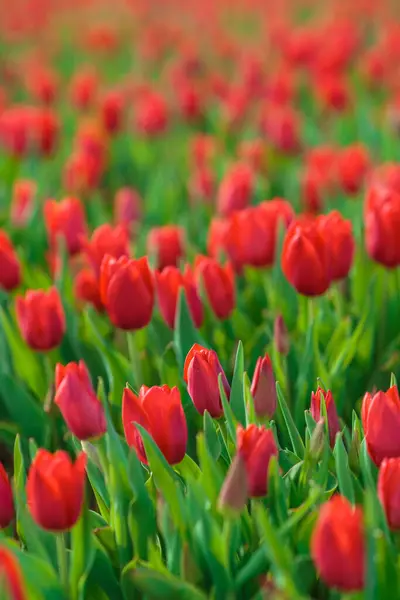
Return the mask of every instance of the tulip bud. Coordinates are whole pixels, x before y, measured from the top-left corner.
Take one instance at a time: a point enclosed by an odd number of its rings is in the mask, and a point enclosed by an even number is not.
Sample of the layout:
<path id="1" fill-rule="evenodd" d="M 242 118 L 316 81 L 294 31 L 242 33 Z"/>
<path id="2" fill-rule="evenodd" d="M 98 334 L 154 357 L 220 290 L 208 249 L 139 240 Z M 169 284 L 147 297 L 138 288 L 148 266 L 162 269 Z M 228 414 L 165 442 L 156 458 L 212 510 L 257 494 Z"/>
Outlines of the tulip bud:
<path id="1" fill-rule="evenodd" d="M 252 169 L 246 164 L 239 163 L 232 167 L 230 171 L 226 173 L 219 189 L 217 202 L 218 206 L 218 212 L 226 217 L 235 211 L 244 209 L 249 205 L 253 191 L 253 181 L 254 177 Z"/>
<path id="2" fill-rule="evenodd" d="M 54 455 L 44 449 L 39 449 L 31 465 L 28 475 L 26 488 L 28 508 L 35 522 L 44 529 L 55 532 L 66 531 L 72 528 L 78 520 L 82 509 L 84 498 L 85 473 L 87 457 L 85 453 L 81 452 L 73 464 L 67 453 L 63 451 L 57 451 Z"/>
<path id="3" fill-rule="evenodd" d="M 287 328 L 282 315 L 278 315 L 274 322 L 274 340 L 275 346 L 278 352 L 285 356 L 289 353 L 290 346 L 290 342 Z"/>
<path id="4" fill-rule="evenodd" d="M 3 529 L 9 526 L 14 519 L 15 515 L 14 505 L 12 488 L 7 473 L 4 468 L 1 462 L 0 465 L 0 528 Z"/>
<path id="5" fill-rule="evenodd" d="M 320 509 L 316 525 L 311 538 L 311 554 L 317 570 L 323 580 L 330 588 L 334 588 L 344 592 L 358 591 L 363 589 L 365 574 L 365 538 L 363 528 L 363 514 L 361 508 L 353 508 L 346 498 L 336 494 L 326 503 Z"/>
<path id="6" fill-rule="evenodd" d="M 2 599 L 4 592 L 6 595 L 6 600 L 28 600 L 28 596 L 20 567 L 14 553 L 5 546 L 0 548 L 0 592 L 2 592 Z"/>
<path id="7" fill-rule="evenodd" d="M 397 235 L 398 231 L 397 223 L 400 223 L 400 195 L 397 190 L 391 189 L 381 186 L 376 186 L 371 188 L 366 197 L 365 210 L 365 222 L 366 230 L 365 235 L 367 252 L 372 259 L 388 268 L 394 268 L 400 264 L 400 246 Z"/>
<path id="8" fill-rule="evenodd" d="M 75 198 L 66 198 L 59 203 L 52 200 L 47 200 L 44 206 L 44 217 L 50 245 L 53 250 L 57 249 L 57 241 L 58 235 L 65 240 L 66 246 L 70 255 L 77 254 L 81 249 L 82 238 L 86 237 L 87 230 L 86 219 L 83 207 L 79 199 Z"/>
<path id="9" fill-rule="evenodd" d="M 330 389 L 326 392 L 319 387 L 316 392 L 311 394 L 311 405 L 310 410 L 313 418 L 317 423 L 323 416 L 321 404 L 321 394 L 324 399 L 327 413 L 330 444 L 332 448 L 335 446 L 336 434 L 340 431 L 340 427 L 335 403 Z"/>
<path id="10" fill-rule="evenodd" d="M 223 413 L 223 409 L 220 397 L 219 384 L 218 379 L 220 374 L 222 378 L 222 383 L 228 398 L 230 394 L 230 387 L 217 355 L 215 351 L 206 349 L 198 344 L 194 344 L 186 357 L 184 367 L 184 379 L 188 386 L 188 392 L 198 412 L 202 415 L 207 410 L 213 418 L 217 418 L 221 417 Z"/>
<path id="11" fill-rule="evenodd" d="M 275 412 L 277 403 L 276 383 L 270 358 L 267 354 L 265 357 L 258 357 L 251 387 L 251 391 L 254 401 L 254 408 L 257 416 L 262 417 L 271 418 Z"/>
<path id="12" fill-rule="evenodd" d="M 338 211 L 333 211 L 328 214 L 318 216 L 318 226 L 322 235 L 327 241 L 327 247 L 329 256 L 332 280 L 336 281 L 345 278 L 348 274 L 352 265 L 355 249 L 355 242 L 352 231 L 352 226 L 351 221 L 344 219 Z"/>
<path id="13" fill-rule="evenodd" d="M 234 272 L 229 262 L 224 266 L 220 265 L 215 259 L 211 258 L 198 256 L 195 262 L 195 275 L 198 282 L 203 282 L 208 300 L 213 311 L 219 319 L 225 319 L 229 317 L 235 306 L 235 293 Z"/>
<path id="14" fill-rule="evenodd" d="M 19 260 L 10 239 L 4 231 L 0 230 L 0 287 L 6 291 L 12 291 L 21 284 L 21 269 Z"/>
<path id="15" fill-rule="evenodd" d="M 171 225 L 167 225 L 162 227 L 154 228 L 149 232 L 147 240 L 148 253 L 151 255 L 155 254 L 156 258 L 157 268 L 161 270 L 168 266 L 178 266 L 179 260 L 183 257 L 184 253 L 183 230 L 177 226 Z"/>
<path id="16" fill-rule="evenodd" d="M 16 310 L 17 320 L 21 334 L 27 344 L 33 349 L 39 351 L 45 351 L 53 349 L 60 344 L 64 335 L 66 327 L 64 311 L 60 297 L 56 288 L 52 288 L 46 292 L 42 290 L 28 290 L 24 297 L 16 297 Z"/>
<path id="17" fill-rule="evenodd" d="M 372 395 L 367 392 L 363 399 L 361 415 L 368 452 L 375 464 L 379 466 L 385 458 L 395 458 L 400 457 L 400 438 L 398 434 L 400 430 L 400 399 L 397 387 L 393 386 L 387 392 L 379 391 Z"/>
<path id="18" fill-rule="evenodd" d="M 248 497 L 248 487 L 247 474 L 245 462 L 242 456 L 238 454 L 233 460 L 230 466 L 218 498 L 218 506 L 221 511 L 226 512 L 240 513 L 245 507 Z"/>
<path id="19" fill-rule="evenodd" d="M 100 275 L 100 270 L 103 259 L 107 254 L 114 259 L 118 259 L 124 256 L 129 256 L 129 234 L 126 225 L 118 225 L 114 227 L 107 222 L 94 230 L 90 240 L 82 240 L 82 248 L 89 260 L 96 275 Z"/>
<path id="20" fill-rule="evenodd" d="M 155 277 L 159 308 L 162 315 L 168 326 L 173 329 L 175 325 L 175 320 L 180 288 L 184 289 L 186 298 L 193 321 L 197 329 L 201 326 L 203 319 L 203 307 L 197 291 L 192 272 L 187 264 L 183 274 L 175 267 L 170 266 L 165 268 L 161 272 L 155 271 Z"/>
<path id="21" fill-rule="evenodd" d="M 278 457 L 278 451 L 272 430 L 265 427 L 252 424 L 245 429 L 239 425 L 237 429 L 237 453 L 244 459 L 247 476 L 247 484 L 250 497 L 261 497 L 267 495 L 269 467 L 270 461 L 273 456 Z"/>
<path id="22" fill-rule="evenodd" d="M 77 363 L 72 362 L 65 366 L 56 364 L 55 383 L 56 387 L 55 402 L 59 408 L 70 431 L 74 435 L 80 440 L 86 440 L 100 437 L 106 432 L 107 424 L 102 404 L 94 392 L 88 371 L 83 361 Z"/>
<path id="23" fill-rule="evenodd" d="M 378 496 L 384 510 L 389 527 L 393 530 L 400 530 L 400 458 L 391 458 L 389 459 L 384 459 L 379 470 L 378 483 Z"/>

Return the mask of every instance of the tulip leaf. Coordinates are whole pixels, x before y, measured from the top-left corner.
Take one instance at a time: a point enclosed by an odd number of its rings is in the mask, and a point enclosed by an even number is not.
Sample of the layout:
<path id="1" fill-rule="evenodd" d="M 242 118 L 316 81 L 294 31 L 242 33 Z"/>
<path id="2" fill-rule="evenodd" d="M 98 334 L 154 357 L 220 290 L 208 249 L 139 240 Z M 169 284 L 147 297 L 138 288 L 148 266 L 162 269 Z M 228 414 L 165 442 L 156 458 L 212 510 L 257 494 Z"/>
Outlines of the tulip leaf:
<path id="1" fill-rule="evenodd" d="M 244 426 L 246 426 L 246 412 L 244 388 L 243 382 L 244 364 L 244 359 L 243 344 L 239 340 L 238 344 L 232 381 L 230 397 L 230 404 L 232 411 L 238 422 L 239 422 Z"/>
<path id="2" fill-rule="evenodd" d="M 305 449 L 303 441 L 295 424 L 293 418 L 285 400 L 282 391 L 278 382 L 277 382 L 276 386 L 278 399 L 278 403 L 284 419 L 287 429 L 292 445 L 293 451 L 299 458 L 304 459 Z"/>
<path id="3" fill-rule="evenodd" d="M 205 434 L 199 434 L 197 438 L 197 450 L 199 458 L 202 475 L 201 480 L 203 486 L 212 502 L 216 503 L 223 481 L 223 477 L 221 472 L 215 459 L 212 455 L 209 449 L 205 438 Z"/>
<path id="4" fill-rule="evenodd" d="M 88 574 L 88 577 L 86 581 L 86 589 L 89 590 L 95 586 L 103 590 L 106 595 L 106 598 L 114 600 L 124 600 L 120 585 L 115 575 L 114 569 L 109 558 L 99 543 L 95 538 L 94 542 L 95 552 L 92 566 Z M 98 595 L 93 595 L 93 600 L 98 600 Z"/>
<path id="5" fill-rule="evenodd" d="M 207 345 L 202 339 L 200 334 L 194 324 L 189 310 L 185 293 L 183 288 L 181 288 L 179 294 L 175 320 L 174 337 L 175 348 L 181 370 L 183 370 L 185 359 L 192 346 L 196 343 L 206 347 Z"/>
<path id="6" fill-rule="evenodd" d="M 77 523 L 73 528 L 71 532 L 71 553 L 69 578 L 71 595 L 74 600 L 78 599 L 77 593 L 80 585 L 85 581 L 93 563 L 95 551 L 92 538 L 90 515 L 86 501 L 85 500 L 80 517 Z"/>
<path id="7" fill-rule="evenodd" d="M 162 573 L 148 566 L 144 565 L 135 568 L 135 564 L 130 564 L 126 566 L 122 575 L 124 579 L 129 578 L 132 582 L 134 587 L 139 593 L 155 600 L 206 600 L 207 596 L 190 584 L 170 574 Z"/>
<path id="8" fill-rule="evenodd" d="M 217 461 L 221 453 L 221 444 L 216 430 L 215 425 L 210 415 L 206 409 L 203 416 L 203 427 L 205 440 L 207 447 L 208 451 L 215 461 Z"/>
<path id="9" fill-rule="evenodd" d="M 355 496 L 347 454 L 344 445 L 341 432 L 336 437 L 334 452 L 339 488 L 342 495 L 345 496 L 353 505 L 355 502 Z"/>
<path id="10" fill-rule="evenodd" d="M 231 438 L 236 446 L 236 428 L 234 420 L 234 416 L 226 395 L 222 380 L 222 374 L 219 373 L 218 380 L 220 395 L 221 400 L 224 411 L 224 415 L 228 431 Z"/>

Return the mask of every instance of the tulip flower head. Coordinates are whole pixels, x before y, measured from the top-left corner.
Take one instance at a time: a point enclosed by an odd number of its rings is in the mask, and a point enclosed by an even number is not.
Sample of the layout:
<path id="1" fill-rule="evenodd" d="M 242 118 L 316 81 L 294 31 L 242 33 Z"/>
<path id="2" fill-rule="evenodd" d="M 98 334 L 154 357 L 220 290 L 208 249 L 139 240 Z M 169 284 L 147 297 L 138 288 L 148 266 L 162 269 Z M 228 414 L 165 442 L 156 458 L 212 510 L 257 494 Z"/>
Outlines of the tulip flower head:
<path id="1" fill-rule="evenodd" d="M 16 297 L 16 312 L 17 320 L 21 334 L 28 346 L 37 351 L 44 351 L 51 350 L 57 347 L 61 342 L 66 330 L 66 324 L 64 311 L 60 296 L 56 288 L 51 288 L 47 292 L 42 290 L 30 290 L 26 292 L 25 297 Z"/>

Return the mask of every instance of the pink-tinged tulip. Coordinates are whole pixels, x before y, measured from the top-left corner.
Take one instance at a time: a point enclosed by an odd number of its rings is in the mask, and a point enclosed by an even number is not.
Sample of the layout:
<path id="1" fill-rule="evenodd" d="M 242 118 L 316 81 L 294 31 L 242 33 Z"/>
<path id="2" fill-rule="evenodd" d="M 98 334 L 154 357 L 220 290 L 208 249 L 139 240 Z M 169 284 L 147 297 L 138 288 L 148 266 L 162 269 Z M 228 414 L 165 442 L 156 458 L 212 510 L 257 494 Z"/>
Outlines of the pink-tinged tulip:
<path id="1" fill-rule="evenodd" d="M 124 225 L 118 225 L 114 227 L 108 223 L 106 223 L 96 228 L 93 232 L 90 240 L 82 240 L 82 248 L 89 260 L 95 273 L 99 275 L 102 262 L 104 257 L 108 255 L 115 259 L 125 256 L 129 256 L 129 237 L 128 228 Z"/>
<path id="2" fill-rule="evenodd" d="M 267 355 L 264 357 L 258 357 L 251 386 L 251 391 L 254 401 L 254 408 L 257 416 L 271 418 L 275 412 L 277 403 L 276 381 L 274 375 L 271 361 L 269 356 Z"/>
<path id="3" fill-rule="evenodd" d="M 133 188 L 127 187 L 123 187 L 116 192 L 114 200 L 114 219 L 117 224 L 124 225 L 129 227 L 134 223 L 140 220 L 141 214 L 141 206 L 142 202 L 139 193 Z"/>
<path id="4" fill-rule="evenodd" d="M 392 530 L 400 530 L 400 458 L 391 458 L 389 459 L 384 459 L 380 467 L 378 479 L 378 496 L 384 510 L 389 526 Z"/>
<path id="5" fill-rule="evenodd" d="M 400 426 L 400 399 L 397 387 L 393 386 L 387 392 L 379 391 L 372 396 L 368 391 L 364 396 L 361 415 L 368 452 L 375 464 L 379 466 L 385 458 L 395 458 L 400 457 L 400 438 L 398 434 Z"/>
<path id="6" fill-rule="evenodd" d="M 235 307 L 235 279 L 234 272 L 230 263 L 226 263 L 224 266 L 218 263 L 214 258 L 202 256 L 197 256 L 195 263 L 195 275 L 198 282 L 203 284 L 210 305 L 217 318 L 222 319 L 228 318 L 231 314 Z"/>
<path id="7" fill-rule="evenodd" d="M 135 422 L 139 424 L 150 434 L 170 465 L 176 464 L 182 461 L 185 455 L 188 435 L 186 419 L 182 405 L 180 393 L 177 387 L 170 388 L 166 385 L 149 387 L 141 386 L 138 397 L 128 388 L 124 389 L 122 401 L 122 419 L 126 439 L 129 446 L 134 447 L 140 460 L 147 465 L 147 460 L 142 439 L 140 434 L 135 426 Z"/>
<path id="8" fill-rule="evenodd" d="M 44 216 L 49 242 L 52 249 L 57 249 L 57 237 L 63 238 L 66 244 L 68 252 L 71 256 L 81 251 L 82 238 L 86 237 L 87 229 L 86 220 L 83 206 L 79 199 L 70 197 L 58 202 L 51 200 L 47 200 L 44 206 Z"/>
<path id="9" fill-rule="evenodd" d="M 35 522 L 43 529 L 55 532 L 66 531 L 72 528 L 78 520 L 83 506 L 87 458 L 85 453 L 81 452 L 74 463 L 66 452 L 58 451 L 53 454 L 43 449 L 39 449 L 31 465 L 28 475 L 26 488 L 28 508 Z"/>
<path id="10" fill-rule="evenodd" d="M 202 416 L 207 409 L 212 417 L 217 418 L 221 417 L 223 413 L 223 409 L 220 396 L 218 380 L 220 374 L 222 378 L 222 383 L 228 399 L 230 395 L 230 387 L 217 355 L 215 351 L 207 349 L 198 344 L 194 344 L 187 355 L 184 366 L 184 379 L 188 386 L 188 391 L 195 407 Z"/>
<path id="11" fill-rule="evenodd" d="M 0 463 L 0 528 L 2 529 L 8 527 L 15 517 L 15 513 L 12 489 L 9 478 L 5 469 L 2 463 Z"/>
<path id="12" fill-rule="evenodd" d="M 0 230 L 0 288 L 6 291 L 12 291 L 21 284 L 21 269 L 19 260 L 11 241 L 4 231 Z"/>
<path id="13" fill-rule="evenodd" d="M 39 351 L 47 351 L 55 348 L 60 344 L 65 333 L 66 328 L 65 315 L 60 296 L 56 288 L 52 288 L 46 292 L 42 290 L 28 290 L 24 297 L 16 297 L 16 312 L 17 320 L 21 334 L 27 344 L 33 349 Z"/>
<path id="14" fill-rule="evenodd" d="M 324 416 L 321 404 L 321 394 L 324 399 L 325 403 L 328 422 L 330 444 L 332 448 L 334 447 L 337 433 L 340 432 L 340 426 L 334 399 L 330 390 L 326 391 L 318 387 L 317 391 L 311 394 L 311 403 L 310 410 L 312 418 L 318 423 Z"/>
<path id="15" fill-rule="evenodd" d="M 171 266 L 167 267 L 160 272 L 156 271 L 155 276 L 156 287 L 160 311 L 165 321 L 172 330 L 175 325 L 175 320 L 180 288 L 184 289 L 186 298 L 193 321 L 197 329 L 201 326 L 203 319 L 203 307 L 197 289 L 191 269 L 187 264 L 183 274 L 175 267 Z"/>
<path id="16" fill-rule="evenodd" d="M 272 430 L 265 427 L 252 424 L 245 429 L 239 425 L 237 429 L 237 450 L 238 454 L 245 462 L 247 478 L 247 484 L 250 497 L 261 497 L 267 495 L 269 465 L 272 457 L 278 458 L 278 451 Z"/>
<path id="17" fill-rule="evenodd" d="M 11 205 L 11 222 L 16 227 L 24 227 L 27 223 L 32 215 L 35 195 L 37 190 L 37 185 L 35 181 L 26 179 L 16 180 L 14 184 Z"/>
<path id="18" fill-rule="evenodd" d="M 334 588 L 344 592 L 363 590 L 365 575 L 365 538 L 363 528 L 363 513 L 360 507 L 353 507 L 344 496 L 335 495 L 321 507 L 311 540 L 311 554 L 317 570 L 323 580 L 330 588 Z"/>
<path id="19" fill-rule="evenodd" d="M 146 256 L 135 261 L 123 256 L 117 260 L 106 254 L 102 262 L 100 273 L 100 296 L 112 323 L 117 327 L 124 330 L 134 330 L 144 328 L 150 321 L 153 313 L 155 291 L 153 279 Z"/>
<path id="20" fill-rule="evenodd" d="M 288 331 L 282 315 L 278 315 L 274 322 L 274 343 L 276 348 L 279 353 L 285 356 L 289 353 L 290 343 Z"/>
<path id="21" fill-rule="evenodd" d="M 0 590 L 6 593 L 6 600 L 28 600 L 28 595 L 23 578 L 22 572 L 15 556 L 12 551 L 5 547 L 0 547 Z"/>
<path id="22" fill-rule="evenodd" d="M 238 163 L 231 168 L 225 175 L 220 185 L 217 200 L 218 211 L 221 215 L 226 216 L 237 210 L 242 210 L 248 206 L 251 200 L 251 196 L 253 192 L 254 181 L 254 175 L 252 170 L 247 164 Z"/>
<path id="23" fill-rule="evenodd" d="M 160 227 L 156 227 L 150 230 L 147 240 L 147 246 L 149 254 L 154 254 L 156 257 L 157 268 L 160 270 L 168 266 L 178 266 L 179 261 L 184 255 L 184 237 L 182 228 L 172 225 L 167 225 Z"/>
<path id="24" fill-rule="evenodd" d="M 91 382 L 87 368 L 82 360 L 78 363 L 72 362 L 65 366 L 58 364 L 56 366 L 55 379 L 56 393 L 54 402 L 59 408 L 70 431 L 74 435 L 80 440 L 86 440 L 101 437 L 106 431 L 107 425 L 103 407 L 96 395 Z"/>

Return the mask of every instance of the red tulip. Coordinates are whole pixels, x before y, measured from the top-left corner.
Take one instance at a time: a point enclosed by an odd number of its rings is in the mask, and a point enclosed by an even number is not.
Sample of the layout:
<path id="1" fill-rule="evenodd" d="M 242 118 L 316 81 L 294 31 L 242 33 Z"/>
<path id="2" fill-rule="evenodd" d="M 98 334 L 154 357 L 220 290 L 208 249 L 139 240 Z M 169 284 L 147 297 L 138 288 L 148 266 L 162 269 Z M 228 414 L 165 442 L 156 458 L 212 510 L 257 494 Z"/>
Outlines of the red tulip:
<path id="1" fill-rule="evenodd" d="M 10 600 L 28 600 L 28 596 L 20 567 L 14 554 L 6 547 L 0 547 L 0 589 L 6 593 L 6 598 Z"/>
<path id="2" fill-rule="evenodd" d="M 363 528 L 363 513 L 360 507 L 353 508 L 346 498 L 336 495 L 321 507 L 311 541 L 311 554 L 317 570 L 324 581 L 329 587 L 345 592 L 362 590 L 364 586 L 365 568 L 365 540 Z"/>
<path id="3" fill-rule="evenodd" d="M 73 197 L 69 197 L 58 203 L 53 200 L 46 200 L 44 207 L 44 215 L 46 227 L 50 245 L 52 249 L 57 249 L 57 237 L 63 238 L 66 244 L 68 252 L 71 256 L 81 251 L 82 238 L 86 236 L 87 229 L 85 213 L 82 205 L 79 199 Z"/>
<path id="4" fill-rule="evenodd" d="M 164 132 L 167 126 L 168 118 L 168 114 L 166 102 L 162 96 L 155 92 L 150 92 L 143 95 L 136 107 L 135 116 L 135 121 L 136 127 L 139 132 L 149 136 L 157 135 Z"/>
<path id="5" fill-rule="evenodd" d="M 339 153 L 337 158 L 338 162 L 337 164 L 339 181 L 344 192 L 350 194 L 357 194 L 361 189 L 367 177 L 370 167 L 370 159 L 368 151 L 362 144 L 353 144 L 353 145 L 343 148 Z"/>
<path id="6" fill-rule="evenodd" d="M 83 361 L 77 363 L 72 362 L 65 366 L 58 364 L 56 366 L 55 381 L 56 390 L 54 402 L 58 406 L 71 433 L 80 440 L 86 440 L 101 437 L 106 431 L 107 425 L 103 407 L 100 401 L 97 397 L 92 386 L 88 371 Z"/>
<path id="7" fill-rule="evenodd" d="M 318 423 L 324 416 L 321 408 L 321 394 L 323 397 L 325 402 L 328 424 L 330 443 L 331 447 L 334 447 L 336 439 L 336 435 L 340 430 L 339 420 L 334 399 L 330 390 L 326 391 L 318 387 L 317 391 L 311 394 L 311 405 L 310 410 L 312 418 Z"/>
<path id="8" fill-rule="evenodd" d="M 58 121 L 55 115 L 50 109 L 32 106 L 17 105 L 10 107 L 3 111 L 0 117 L 0 142 L 12 155 L 19 156 L 23 156 L 30 153 L 37 153 L 44 156 L 52 154 L 57 143 L 59 126 Z"/>
<path id="9" fill-rule="evenodd" d="M 43 529 L 56 532 L 69 530 L 76 524 L 81 513 L 84 497 L 85 473 L 87 458 L 85 453 L 80 452 L 74 464 L 65 451 L 58 451 L 53 455 L 46 450 L 39 449 L 31 465 L 28 475 L 26 488 L 28 508 L 35 522 Z"/>
<path id="10" fill-rule="evenodd" d="M 160 272 L 155 271 L 155 279 L 160 311 L 168 326 L 173 329 L 175 325 L 176 312 L 180 288 L 184 289 L 186 298 L 194 324 L 198 329 L 201 325 L 203 320 L 203 309 L 191 269 L 187 264 L 183 274 L 175 267 L 171 266 L 167 267 Z"/>
<path id="11" fill-rule="evenodd" d="M 317 296 L 322 294 L 329 288 L 331 281 L 331 269 L 328 245 L 329 241 L 321 234 L 316 221 L 295 221 L 287 231 L 284 241 L 282 253 L 282 269 L 287 278 L 300 294 L 307 296 Z"/>
<path id="12" fill-rule="evenodd" d="M 229 262 L 222 266 L 215 259 L 203 256 L 197 256 L 195 263 L 195 275 L 198 282 L 203 284 L 210 305 L 217 318 L 222 319 L 228 318 L 231 314 L 235 307 L 235 283 L 234 272 Z"/>
<path id="13" fill-rule="evenodd" d="M 122 418 L 125 435 L 128 445 L 135 448 L 139 458 L 143 463 L 148 464 L 141 435 L 135 427 L 135 423 L 141 425 L 152 437 L 165 457 L 169 464 L 176 464 L 182 461 L 185 455 L 188 435 L 186 419 L 181 400 L 180 393 L 177 387 L 170 388 L 166 385 L 149 387 L 141 386 L 138 397 L 128 388 L 124 389 L 122 404 Z"/>
<path id="14" fill-rule="evenodd" d="M 251 391 L 254 401 L 254 407 L 256 415 L 260 417 L 266 417 L 271 419 L 276 409 L 277 401 L 276 382 L 270 358 L 267 354 L 265 357 L 258 357 L 251 386 Z"/>
<path id="15" fill-rule="evenodd" d="M 368 391 L 365 395 L 362 406 L 362 420 L 368 451 L 375 464 L 379 466 L 382 462 L 384 458 L 395 458 L 400 457 L 400 439 L 398 435 L 398 431 L 400 426 L 400 399 L 397 387 L 393 386 L 387 392 L 379 391 L 372 396 Z"/>
<path id="16" fill-rule="evenodd" d="M 14 519 L 15 515 L 14 505 L 13 494 L 12 488 L 6 471 L 2 463 L 0 463 L 0 528 L 3 529 L 9 526 Z"/>
<path id="17" fill-rule="evenodd" d="M 392 530 L 400 530 L 400 458 L 392 458 L 388 459 L 384 458 L 380 467 L 378 481 L 378 493 L 379 499 L 383 507 L 389 526 Z"/>
<path id="18" fill-rule="evenodd" d="M 245 164 L 239 163 L 232 167 L 225 175 L 220 185 L 217 198 L 217 202 L 218 212 L 225 216 L 229 215 L 235 211 L 244 209 L 249 205 L 253 191 L 254 181 L 254 177 L 253 172 L 249 166 Z"/>
<path id="19" fill-rule="evenodd" d="M 100 273 L 100 295 L 111 321 L 116 327 L 126 330 L 134 330 L 143 328 L 151 321 L 154 303 L 154 283 L 146 256 L 135 261 L 124 256 L 116 260 L 107 254 L 102 261 Z"/>
<path id="20" fill-rule="evenodd" d="M 180 84 L 177 90 L 177 99 L 180 112 L 183 118 L 188 121 L 191 122 L 198 120 L 202 115 L 204 110 L 203 101 L 198 89 L 190 82 L 186 82 Z"/>
<path id="21" fill-rule="evenodd" d="M 142 202 L 139 193 L 133 188 L 123 187 L 116 192 L 114 200 L 114 217 L 116 224 L 128 226 L 140 220 L 141 214 L 141 204 Z"/>
<path id="22" fill-rule="evenodd" d="M 177 266 L 184 253 L 184 246 L 183 231 L 181 228 L 174 225 L 167 225 L 160 227 L 156 227 L 150 230 L 147 240 L 147 245 L 149 254 L 155 254 L 157 262 L 157 268 L 161 270 L 168 266 Z"/>
<path id="23" fill-rule="evenodd" d="M 82 151 L 74 151 L 66 161 L 63 171 L 63 180 L 65 188 L 69 193 L 86 194 L 90 191 L 98 187 L 102 173 L 102 167 L 94 157 L 87 153 Z"/>
<path id="24" fill-rule="evenodd" d="M 318 78 L 316 82 L 316 94 L 318 99 L 324 108 L 331 109 L 338 112 L 341 112 L 347 109 L 350 103 L 350 100 L 348 88 L 344 80 L 336 75 L 326 75 Z"/>
<path id="25" fill-rule="evenodd" d="M 256 173 L 265 173 L 267 169 L 267 147 L 265 141 L 262 139 L 253 139 L 255 140 L 244 141 L 239 144 L 238 151 L 239 158 L 245 163 Z"/>
<path id="26" fill-rule="evenodd" d="M 261 497 L 267 495 L 268 483 L 268 474 L 270 461 L 273 456 L 278 458 L 278 451 L 272 430 L 265 427 L 252 424 L 245 429 L 239 425 L 237 429 L 237 451 L 240 457 L 242 457 L 245 463 L 248 487 L 250 497 Z"/>
<path id="27" fill-rule="evenodd" d="M 352 231 L 352 225 L 351 221 L 344 219 L 338 211 L 333 211 L 326 215 L 322 215 L 318 217 L 318 227 L 327 245 L 327 249 L 330 256 L 331 277 L 334 281 L 346 278 L 352 266 L 355 250 L 355 242 Z"/>
<path id="28" fill-rule="evenodd" d="M 215 185 L 214 174 L 208 167 L 199 167 L 192 172 L 188 187 L 191 200 L 207 203 L 211 202 L 213 198 Z"/>
<path id="29" fill-rule="evenodd" d="M 92 270 L 85 268 L 80 271 L 75 277 L 74 282 L 74 294 L 76 299 L 84 303 L 88 303 L 94 306 L 98 312 L 104 312 L 104 306 L 101 300 L 100 292 L 99 281 L 95 274 Z"/>
<path id="30" fill-rule="evenodd" d="M 4 231 L 0 230 L 0 288 L 10 292 L 20 285 L 21 281 L 21 268 L 19 260 L 10 239 Z"/>
<path id="31" fill-rule="evenodd" d="M 129 235 L 127 225 L 117 225 L 114 227 L 108 223 L 106 223 L 96 228 L 93 232 L 90 240 L 86 239 L 82 240 L 82 248 L 87 255 L 95 273 L 99 275 L 102 262 L 105 256 L 108 255 L 114 259 L 118 259 L 124 256 L 129 256 Z"/>
<path id="32" fill-rule="evenodd" d="M 228 398 L 230 394 L 230 387 L 217 355 L 215 351 L 204 348 L 198 344 L 194 344 L 187 355 L 185 360 L 184 369 L 184 379 L 188 386 L 188 391 L 195 407 L 202 416 L 206 409 L 212 417 L 219 418 L 223 413 L 223 409 L 220 397 L 218 382 L 219 374 L 222 378 L 222 383 Z"/>
<path id="33" fill-rule="evenodd" d="M 66 325 L 64 311 L 59 293 L 56 288 L 52 288 L 46 292 L 42 290 L 28 290 L 24 297 L 16 297 L 16 312 L 19 328 L 22 336 L 27 344 L 33 349 L 39 351 L 46 351 L 56 348 L 61 342 L 66 330 Z"/>
<path id="34" fill-rule="evenodd" d="M 13 188 L 13 192 L 11 204 L 11 222 L 16 227 L 24 227 L 27 223 L 31 216 L 34 208 L 33 204 L 37 189 L 37 185 L 35 181 L 26 179 L 15 180 Z"/>
<path id="35" fill-rule="evenodd" d="M 116 90 L 110 90 L 102 97 L 100 105 L 101 120 L 105 130 L 111 134 L 117 134 L 121 129 L 123 124 L 124 100 L 122 93 Z"/>
<path id="36" fill-rule="evenodd" d="M 375 261 L 389 268 L 394 268 L 400 264 L 400 240 L 398 234 L 400 223 L 400 194 L 387 188 L 374 186 L 370 189 L 367 195 L 365 207 L 366 245 L 367 251 L 370 257 Z"/>
<path id="37" fill-rule="evenodd" d="M 76 72 L 71 82 L 71 99 L 74 106 L 81 110 L 85 110 L 93 104 L 98 90 L 98 78 L 95 72 L 90 68 L 85 67 Z"/>
<path id="38" fill-rule="evenodd" d="M 261 131 L 276 149 L 286 154 L 294 154 L 298 152 L 301 146 L 299 128 L 299 116 L 292 108 L 285 106 L 278 106 L 275 104 L 269 103 L 265 108 L 261 117 L 260 127 Z"/>
<path id="39" fill-rule="evenodd" d="M 202 134 L 197 134 L 191 142 L 190 151 L 191 157 L 195 167 L 200 169 L 209 166 L 213 158 L 216 153 L 217 148 L 217 144 L 216 140 L 213 136 Z"/>

